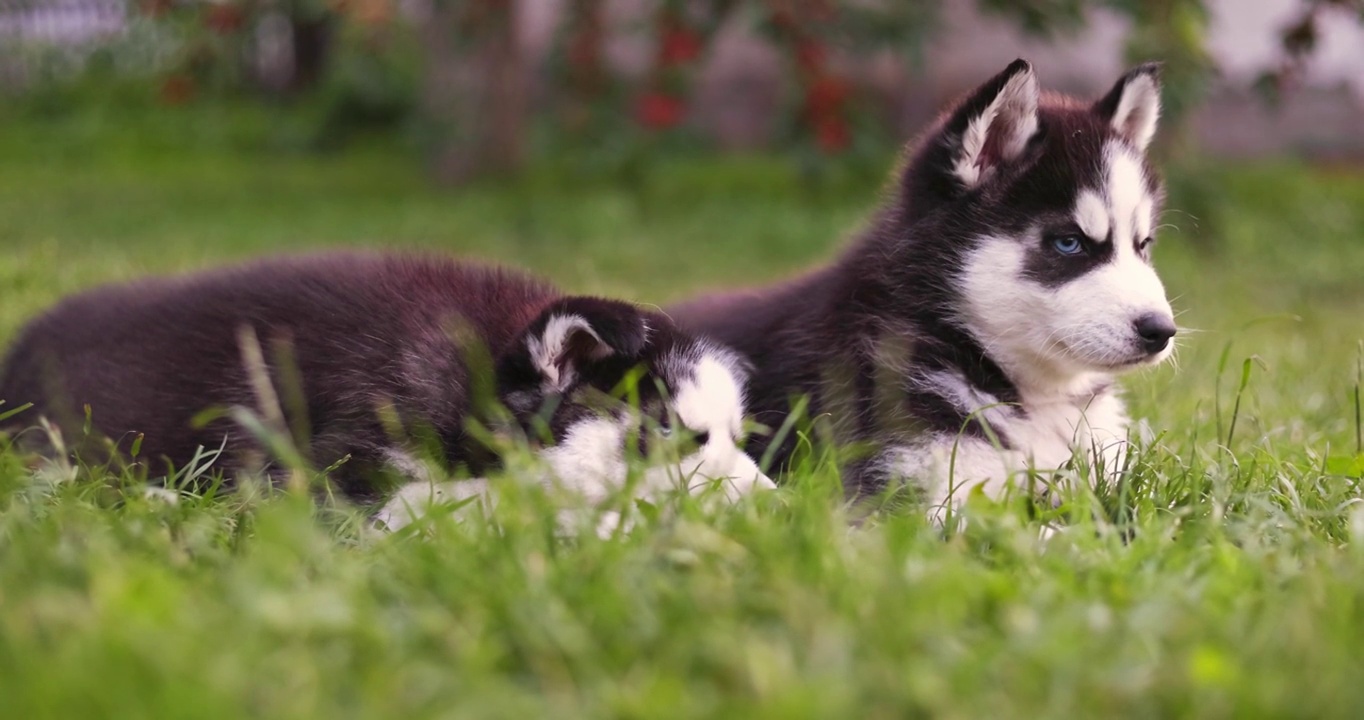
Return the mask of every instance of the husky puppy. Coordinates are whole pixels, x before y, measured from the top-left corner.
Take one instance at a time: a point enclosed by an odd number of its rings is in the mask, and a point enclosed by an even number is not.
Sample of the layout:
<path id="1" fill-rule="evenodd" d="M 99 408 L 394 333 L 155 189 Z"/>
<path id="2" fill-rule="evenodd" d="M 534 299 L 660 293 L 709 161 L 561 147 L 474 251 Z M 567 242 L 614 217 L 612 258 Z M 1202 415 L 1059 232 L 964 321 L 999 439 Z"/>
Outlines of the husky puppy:
<path id="1" fill-rule="evenodd" d="M 1156 131 L 1160 108 L 1158 66 L 1149 63 L 1129 71 L 1100 100 L 1088 102 L 1040 91 L 1030 63 L 1019 59 L 963 99 L 911 146 L 883 205 L 853 244 L 833 263 L 772 287 L 699 298 L 670 311 L 682 328 L 709 335 L 741 352 L 755 367 L 748 387 L 749 409 L 762 425 L 781 427 L 796 396 L 809 396 L 814 412 L 830 419 L 836 437 L 871 448 L 845 470 L 850 495 L 874 494 L 893 482 L 909 481 L 926 491 L 935 513 L 962 500 L 973 485 L 997 496 L 1021 472 L 1062 468 L 1081 450 L 1113 471 L 1120 462 L 1128 421 L 1114 381 L 1123 372 L 1158 363 L 1170 355 L 1177 324 L 1150 259 L 1164 189 L 1144 154 Z M 750 450 L 761 454 L 770 437 L 755 437 Z M 789 440 L 775 454 L 789 459 Z"/>
<path id="2" fill-rule="evenodd" d="M 552 443 L 542 453 L 557 478 L 586 491 L 622 481 L 631 438 L 647 444 L 653 427 L 675 428 L 693 443 L 673 475 L 731 480 L 734 493 L 772 484 L 738 447 L 743 413 L 744 366 L 734 352 L 678 331 L 667 317 L 619 301 L 565 296 L 541 281 L 504 270 L 476 267 L 437 257 L 370 254 L 332 254 L 265 261 L 201 274 L 97 289 L 68 299 L 24 327 L 0 370 L 0 396 L 10 407 L 32 402 L 35 408 L 10 422 L 47 417 L 73 442 L 87 421 L 105 441 L 86 448 L 128 454 L 162 469 L 183 468 L 203 448 L 222 449 L 215 466 L 227 476 L 252 469 L 278 474 L 260 440 L 228 416 L 203 422 L 203 412 L 213 408 L 251 409 L 288 437 L 314 467 L 335 467 L 330 478 L 342 493 L 361 502 L 382 496 L 381 475 L 417 468 L 416 451 L 434 446 L 442 460 L 482 473 L 496 458 L 469 433 L 470 421 Z M 650 422 L 610 393 L 636 372 L 639 406 Z"/>

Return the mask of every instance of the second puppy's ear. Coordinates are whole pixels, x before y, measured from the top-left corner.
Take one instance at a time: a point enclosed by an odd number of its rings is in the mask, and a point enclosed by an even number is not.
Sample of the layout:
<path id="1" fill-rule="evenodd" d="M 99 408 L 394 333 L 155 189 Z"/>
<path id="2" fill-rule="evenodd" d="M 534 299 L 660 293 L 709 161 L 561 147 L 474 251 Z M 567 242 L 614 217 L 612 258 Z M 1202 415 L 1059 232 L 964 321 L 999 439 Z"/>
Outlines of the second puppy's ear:
<path id="1" fill-rule="evenodd" d="M 542 386 L 547 390 L 561 392 L 568 389 L 587 364 L 611 358 L 633 359 L 639 357 L 647 345 L 649 329 L 643 313 L 633 305 L 622 302 L 586 297 L 573 297 L 558 301 L 545 310 L 527 327 L 522 345 L 528 354 L 529 364 L 541 378 Z"/>

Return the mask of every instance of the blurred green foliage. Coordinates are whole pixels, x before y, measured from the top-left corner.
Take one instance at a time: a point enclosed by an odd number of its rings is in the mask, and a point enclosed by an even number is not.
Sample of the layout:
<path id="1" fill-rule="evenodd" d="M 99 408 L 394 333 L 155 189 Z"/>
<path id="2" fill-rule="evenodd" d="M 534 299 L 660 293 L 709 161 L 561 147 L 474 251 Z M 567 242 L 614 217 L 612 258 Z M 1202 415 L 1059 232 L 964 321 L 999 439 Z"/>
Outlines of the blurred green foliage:
<path id="1" fill-rule="evenodd" d="M 21 69 L 18 82 L 0 83 L 4 114 L 51 117 L 78 112 L 110 117 L 120 108 L 135 114 L 159 106 L 257 104 L 278 121 L 267 145 L 331 150 L 361 138 L 385 135 L 429 156 L 445 143 L 489 143 L 489 138 L 431 121 L 432 62 L 477 62 L 477 58 L 429 52 L 442 36 L 461 42 L 515 13 L 516 0 L 469 0 L 458 27 L 433 26 L 433 17 L 415 24 L 395 0 L 324 0 L 191 2 L 143 0 L 131 6 L 126 32 L 77 48 L 23 42 L 7 47 L 7 64 Z M 628 177 L 643 159 L 670 148 L 695 153 L 711 141 L 687 122 L 693 82 L 722 25 L 739 22 L 782 51 L 785 73 L 781 119 L 771 137 L 815 176 L 838 155 L 875 163 L 897 139 L 862 88 L 833 57 L 859 59 L 891 49 L 912 66 L 941 24 L 939 4 L 925 1 L 871 3 L 823 0 L 651 0 L 644 21 L 629 26 L 607 25 L 605 0 L 567 0 L 549 52 L 524 74 L 535 85 L 520 93 L 520 106 L 502 109 L 525 119 L 522 144 L 542 152 L 587 147 L 595 151 L 586 162 L 614 167 Z M 1081 32 L 1096 12 L 1114 13 L 1131 23 L 1125 51 L 1129 61 L 1164 60 L 1164 143 L 1182 147 L 1181 121 L 1200 102 L 1217 70 L 1205 44 L 1210 20 L 1206 0 L 977 0 L 978 8 L 1037 36 L 1055 38 Z M 1264 87 L 1280 92 L 1315 48 L 1319 17 L 1328 10 L 1356 10 L 1364 19 L 1364 0 L 1300 0 L 1300 12 L 1278 38 L 1285 49 L 1284 63 L 1268 69 Z M 606 66 L 605 42 L 623 32 L 656 48 L 642 77 L 623 78 Z M 293 75 L 277 77 L 269 67 L 270 33 L 294 43 Z"/>

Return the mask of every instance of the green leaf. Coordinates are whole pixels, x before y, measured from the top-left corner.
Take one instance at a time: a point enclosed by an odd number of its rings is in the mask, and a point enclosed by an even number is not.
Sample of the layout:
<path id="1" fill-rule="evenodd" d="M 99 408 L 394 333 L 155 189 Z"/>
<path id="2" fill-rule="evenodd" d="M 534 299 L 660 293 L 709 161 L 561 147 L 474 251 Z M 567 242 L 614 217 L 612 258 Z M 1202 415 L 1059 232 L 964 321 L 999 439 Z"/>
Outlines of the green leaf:
<path id="1" fill-rule="evenodd" d="M 7 420 L 33 407 L 33 403 L 25 403 L 25 404 L 9 410 L 0 412 L 0 422 Z M 3 405 L 3 401 L 0 401 L 0 405 Z"/>
<path id="2" fill-rule="evenodd" d="M 1326 458 L 1325 469 L 1327 474 L 1359 478 L 1364 477 L 1364 454 L 1350 456 L 1337 456 Z"/>

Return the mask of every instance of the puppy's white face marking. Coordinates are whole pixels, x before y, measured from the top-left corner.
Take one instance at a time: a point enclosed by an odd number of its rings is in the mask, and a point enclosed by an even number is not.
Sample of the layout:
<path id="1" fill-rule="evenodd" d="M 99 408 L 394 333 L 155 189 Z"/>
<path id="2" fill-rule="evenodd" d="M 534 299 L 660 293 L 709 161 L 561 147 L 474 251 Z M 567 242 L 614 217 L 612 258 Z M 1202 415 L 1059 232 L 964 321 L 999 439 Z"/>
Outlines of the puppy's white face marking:
<path id="1" fill-rule="evenodd" d="M 1128 144 L 1114 141 L 1105 148 L 1103 187 L 1080 191 L 1074 207 L 1074 220 L 1094 244 L 1112 242 L 1111 257 L 1082 274 L 1052 288 L 1026 277 L 1025 266 L 1029 253 L 1052 251 L 1044 244 L 1041 227 L 1024 237 L 991 236 L 982 238 L 964 261 L 964 322 L 991 355 L 1024 389 L 1065 394 L 1093 381 L 1093 373 L 1107 374 L 1139 365 L 1158 363 L 1170 355 L 1172 345 L 1153 355 L 1143 352 L 1134 322 L 1146 314 L 1174 318 L 1160 279 L 1136 248 L 1151 233 L 1154 202 L 1141 164 Z"/>
<path id="2" fill-rule="evenodd" d="M 1075 209 L 1075 221 L 1082 231 L 1091 239 L 1105 243 L 1109 239 L 1110 221 L 1109 213 L 1103 196 L 1093 190 L 1085 189 L 1080 192 Z"/>
<path id="3" fill-rule="evenodd" d="M 1106 182 L 1105 195 L 1108 224 L 1112 231 L 1113 254 L 1110 260 L 1082 276 L 1057 288 L 1049 308 L 1052 317 L 1049 330 L 1059 342 L 1059 350 L 1093 369 L 1117 369 L 1136 364 L 1156 364 L 1170 355 L 1172 344 L 1152 356 L 1141 352 L 1134 322 L 1144 315 L 1157 315 L 1173 321 L 1173 313 L 1158 275 L 1137 248 L 1148 238 L 1153 224 L 1153 202 L 1142 164 L 1125 143 L 1110 142 L 1105 149 Z"/>
<path id="4" fill-rule="evenodd" d="M 693 489 L 700 489 L 697 480 L 722 480 L 726 496 L 734 499 L 754 489 L 776 487 L 738 446 L 743 423 L 743 376 L 732 356 L 722 350 L 706 349 L 697 360 L 678 356 L 663 362 L 692 365 L 689 371 L 676 372 L 677 376 L 689 378 L 679 383 L 670 410 L 683 426 L 702 441 L 696 451 L 674 461 L 666 461 L 645 471 L 643 492 L 656 493 L 677 487 L 680 481 L 693 482 Z M 625 456 L 631 429 L 638 426 L 636 418 L 628 414 L 620 416 L 594 416 L 570 427 L 562 441 L 543 452 L 555 477 L 566 487 L 575 490 L 590 500 L 599 500 L 625 485 L 629 465 Z"/>
<path id="5" fill-rule="evenodd" d="M 1106 210 L 1114 231 L 1115 241 L 1131 250 L 1133 242 L 1145 238 L 1145 232 L 1138 234 L 1139 225 L 1149 232 L 1150 224 L 1151 201 L 1145 174 L 1140 159 L 1133 155 L 1131 150 L 1119 143 L 1111 142 L 1105 147 L 1104 156 L 1106 172 Z M 1146 216 L 1143 220 L 1137 216 L 1144 208 Z"/>
<path id="6" fill-rule="evenodd" d="M 744 410 L 743 375 L 731 354 L 711 349 L 703 353 L 690 379 L 679 384 L 673 408 L 680 423 L 702 440 L 696 452 L 681 459 L 677 468 L 683 478 L 722 481 L 726 497 L 735 498 L 757 488 L 774 488 L 774 484 L 740 448 Z M 667 467 L 650 470 L 654 472 L 671 470 Z"/>

